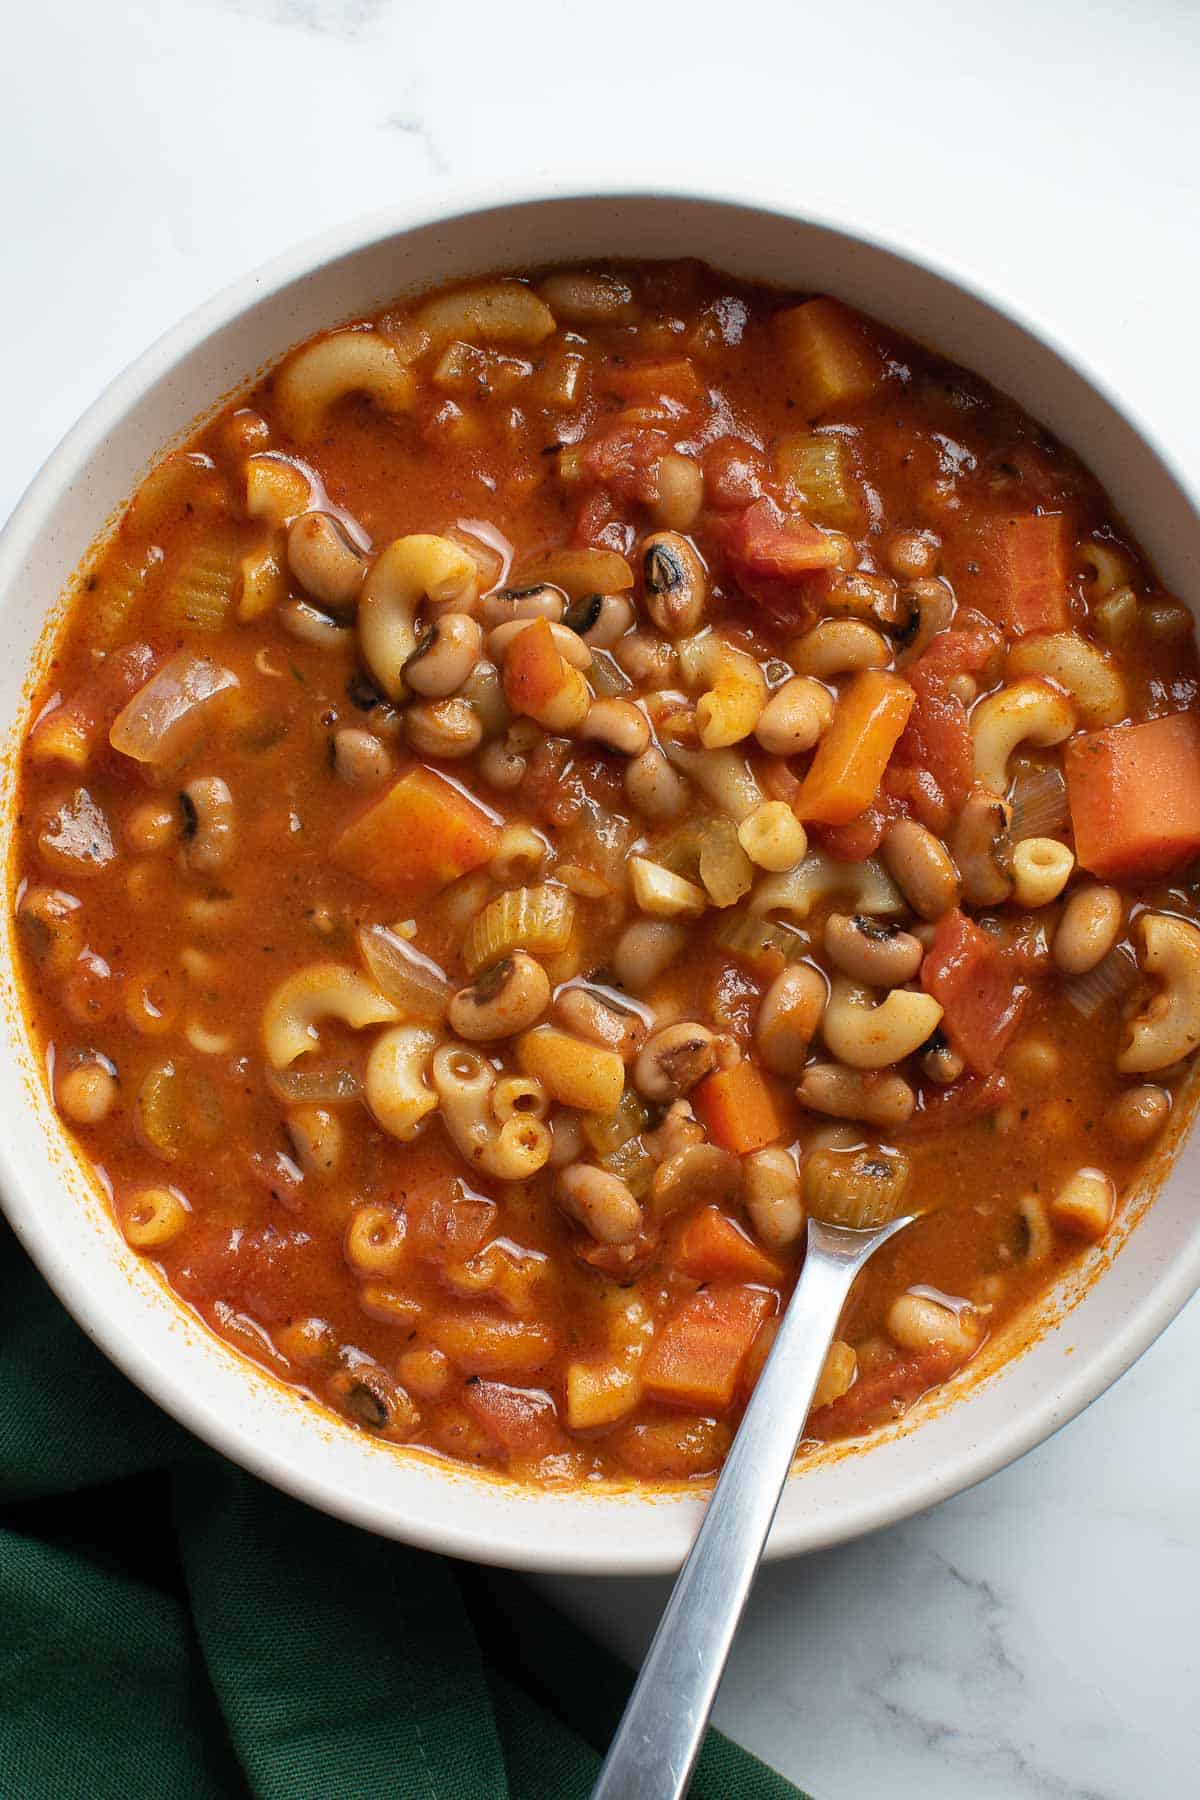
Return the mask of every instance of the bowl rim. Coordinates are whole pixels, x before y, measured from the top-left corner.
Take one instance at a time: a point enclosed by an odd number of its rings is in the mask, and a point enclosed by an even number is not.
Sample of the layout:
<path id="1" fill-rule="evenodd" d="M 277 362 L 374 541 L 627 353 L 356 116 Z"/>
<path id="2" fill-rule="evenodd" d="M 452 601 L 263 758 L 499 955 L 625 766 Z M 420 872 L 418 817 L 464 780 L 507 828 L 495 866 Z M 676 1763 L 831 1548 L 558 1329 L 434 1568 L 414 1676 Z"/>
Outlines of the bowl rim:
<path id="1" fill-rule="evenodd" d="M 865 245 L 946 283 L 1027 334 L 1095 392 L 1138 437 L 1194 513 L 1200 514 L 1200 493 L 1141 412 L 1069 342 L 1037 321 L 1013 295 L 924 247 L 912 246 L 889 230 L 799 205 L 770 188 L 716 187 L 679 180 L 639 183 L 605 174 L 588 180 L 576 171 L 568 178 L 525 176 L 485 184 L 434 183 L 407 201 L 359 215 L 304 239 L 236 278 L 171 325 L 112 379 L 39 466 L 0 532 L 0 593 L 6 590 L 43 530 L 51 507 L 100 451 L 109 425 L 191 351 L 260 301 L 327 264 L 420 229 L 549 203 L 638 202 L 699 204 L 766 216 L 784 227 L 797 224 Z M 557 1548 L 548 1563 L 533 1538 L 489 1542 L 486 1535 L 439 1520 L 399 1521 L 389 1509 L 349 1497 L 314 1464 L 286 1461 L 214 1415 L 196 1393 L 142 1355 L 136 1338 L 76 1273 L 53 1232 L 40 1229 L 34 1189 L 47 1173 L 21 1169 L 0 1133 L 0 1207 L 48 1284 L 94 1343 L 144 1392 L 189 1430 L 231 1460 L 295 1497 L 364 1528 L 433 1550 L 542 1572 L 651 1575 L 675 1568 L 679 1559 L 672 1545 L 631 1540 L 618 1552 Z M 1017 1460 L 1076 1417 L 1126 1371 L 1164 1330 L 1200 1285 L 1200 1234 L 1148 1284 L 1109 1338 L 1069 1365 L 1062 1378 L 1014 1416 L 1009 1428 L 967 1438 L 954 1454 L 930 1466 L 923 1480 L 872 1492 L 869 1485 L 837 1518 L 780 1520 L 766 1550 L 771 1559 L 820 1549 L 882 1528 L 964 1491 Z"/>

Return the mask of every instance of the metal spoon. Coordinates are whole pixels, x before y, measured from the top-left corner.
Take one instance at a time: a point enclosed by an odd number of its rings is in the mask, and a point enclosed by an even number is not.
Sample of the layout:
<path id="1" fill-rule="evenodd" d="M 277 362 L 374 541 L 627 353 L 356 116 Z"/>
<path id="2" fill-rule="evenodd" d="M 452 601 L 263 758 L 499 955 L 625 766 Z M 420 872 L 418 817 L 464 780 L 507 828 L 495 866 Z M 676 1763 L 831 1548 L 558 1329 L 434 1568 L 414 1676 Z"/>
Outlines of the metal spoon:
<path id="1" fill-rule="evenodd" d="M 803 1269 L 706 1509 L 704 1519 L 663 1614 L 592 1794 L 592 1800 L 678 1800 L 687 1790 L 731 1645 L 751 1588 L 839 1318 L 854 1279 L 875 1251 L 914 1220 L 916 1212 L 861 1228 L 809 1218 Z"/>

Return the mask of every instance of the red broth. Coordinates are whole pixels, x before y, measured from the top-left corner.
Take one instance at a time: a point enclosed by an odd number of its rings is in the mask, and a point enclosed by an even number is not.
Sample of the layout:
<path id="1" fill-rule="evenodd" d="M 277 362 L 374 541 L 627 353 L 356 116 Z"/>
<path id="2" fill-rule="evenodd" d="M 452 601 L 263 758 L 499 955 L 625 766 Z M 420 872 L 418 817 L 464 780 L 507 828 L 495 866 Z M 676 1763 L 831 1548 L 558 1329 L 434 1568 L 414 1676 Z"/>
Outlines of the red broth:
<path id="1" fill-rule="evenodd" d="M 801 1260 L 805 1216 L 915 1202 L 927 1215 L 874 1259 L 848 1306 L 809 1423 L 814 1440 L 861 1434 L 955 1372 L 1108 1230 L 1166 1122 L 1200 1030 L 1200 945 L 1193 863 L 1200 846 L 1200 727 L 1192 630 L 1079 460 L 981 380 L 833 301 L 753 287 L 690 262 L 541 272 L 437 292 L 306 344 L 154 470 L 87 569 L 30 717 L 11 867 L 29 1027 L 81 1152 L 111 1188 L 116 1224 L 219 1335 L 371 1433 L 538 1482 L 703 1477 L 718 1467 Z"/>

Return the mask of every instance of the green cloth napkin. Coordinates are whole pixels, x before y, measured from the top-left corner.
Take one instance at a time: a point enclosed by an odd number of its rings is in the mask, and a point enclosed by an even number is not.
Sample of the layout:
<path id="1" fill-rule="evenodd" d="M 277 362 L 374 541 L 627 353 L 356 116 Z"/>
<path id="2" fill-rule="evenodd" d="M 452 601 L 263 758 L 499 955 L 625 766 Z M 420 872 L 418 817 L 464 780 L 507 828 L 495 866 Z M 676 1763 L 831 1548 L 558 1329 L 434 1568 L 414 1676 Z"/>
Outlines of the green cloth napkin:
<path id="1" fill-rule="evenodd" d="M 138 1392 L 86 1341 L 0 1221 L 0 1795 L 20 1800 L 228 1800 L 250 1794 L 278 1800 L 565 1800 L 587 1795 L 630 1686 L 630 1674 L 567 1623 L 519 1579 L 399 1546 L 331 1520 L 268 1488 L 200 1444 Z M 692 1791 L 698 1800 L 784 1800 L 798 1791 L 748 1753 L 710 1731 Z"/>

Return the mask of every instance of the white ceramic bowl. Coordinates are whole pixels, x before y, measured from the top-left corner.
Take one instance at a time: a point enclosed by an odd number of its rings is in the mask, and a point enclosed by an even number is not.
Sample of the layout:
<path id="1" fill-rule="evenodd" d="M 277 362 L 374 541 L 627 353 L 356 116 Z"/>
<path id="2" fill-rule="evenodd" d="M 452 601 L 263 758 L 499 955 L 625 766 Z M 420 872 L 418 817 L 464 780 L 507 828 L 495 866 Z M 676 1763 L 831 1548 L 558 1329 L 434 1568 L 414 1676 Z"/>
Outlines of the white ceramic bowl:
<path id="1" fill-rule="evenodd" d="M 170 331 L 106 391 L 46 463 L 0 538 L 0 714 L 12 741 L 47 618 L 75 567 L 158 452 L 185 434 L 226 394 L 312 331 L 447 278 L 574 257 L 698 255 L 737 273 L 838 295 L 956 358 L 1013 396 L 1085 456 L 1176 593 L 1200 592 L 1200 522 L 1193 502 L 1144 427 L 1070 352 L 963 281 L 892 246 L 778 208 L 730 198 L 615 192 L 574 196 L 543 187 L 536 193 L 422 202 L 336 231 L 248 276 Z M 0 1067 L 0 1181 L 4 1206 L 19 1237 L 83 1328 L 131 1378 L 194 1432 L 268 1481 L 364 1527 L 459 1556 L 542 1570 L 650 1573 L 679 1563 L 699 1518 L 698 1496 L 532 1492 L 374 1443 L 278 1385 L 209 1334 L 125 1245 L 62 1136 L 27 1047 L 5 974 L 7 1052 Z M 862 1451 L 826 1451 L 790 1481 L 770 1543 L 775 1556 L 828 1545 L 910 1515 L 1003 1467 L 1085 1407 L 1146 1348 L 1200 1283 L 1200 1217 L 1193 1196 L 1200 1150 L 1187 1144 L 1154 1201 L 1046 1308 L 1041 1334 L 1003 1367 L 999 1343 L 952 1404 L 930 1402 Z M 0 800 L 7 810 L 13 764 L 7 757 Z"/>

